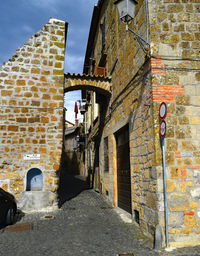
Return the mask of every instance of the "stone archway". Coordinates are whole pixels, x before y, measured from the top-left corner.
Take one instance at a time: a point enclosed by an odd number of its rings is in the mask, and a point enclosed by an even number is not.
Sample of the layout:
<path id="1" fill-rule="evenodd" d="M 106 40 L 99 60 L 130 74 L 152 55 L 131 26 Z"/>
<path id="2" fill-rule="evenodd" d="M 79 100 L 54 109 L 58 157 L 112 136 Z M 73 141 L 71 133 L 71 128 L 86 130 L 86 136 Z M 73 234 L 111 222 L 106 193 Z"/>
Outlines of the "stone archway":
<path id="1" fill-rule="evenodd" d="M 106 77 L 106 78 L 102 76 L 98 76 L 82 74 L 76 74 L 66 73 L 64 76 L 64 91 L 67 92 L 75 90 L 91 90 L 104 95 L 106 96 L 110 96 L 111 94 L 112 85 L 111 83 L 111 79 Z"/>
<path id="2" fill-rule="evenodd" d="M 99 106 L 99 114 L 98 112 L 99 117 L 98 122 L 97 120 L 95 124 L 99 132 L 99 137 L 101 137 L 102 129 L 102 125 L 105 114 L 107 107 L 107 103 L 109 100 L 112 92 L 112 88 L 111 79 L 107 77 L 101 76 L 89 75 L 83 74 L 66 73 L 64 76 L 64 93 L 65 93 L 77 90 L 88 91 L 93 91 L 97 94 L 95 97 L 95 101 Z M 68 186 L 65 185 L 68 181 L 70 179 L 67 175 L 67 171 L 63 170 L 62 169 L 61 174 L 59 193 L 60 203 L 62 204 L 68 197 Z M 85 170 L 85 164 L 87 160 L 87 153 L 84 147 L 81 147 L 81 154 L 79 150 L 79 155 L 77 159 L 80 159 L 82 165 L 84 165 L 82 175 L 87 179 L 91 177 L 93 181 L 94 172 L 93 174 L 93 170 L 88 176 L 88 171 Z M 70 163 L 70 147 L 68 152 L 66 152 L 66 160 Z M 98 148 L 99 139 L 96 138 L 95 144 Z M 84 133 L 84 143 L 87 143 L 86 135 Z M 96 151 L 94 158 L 96 159 L 98 154 Z M 73 172 L 72 169 L 74 168 L 68 168 Z M 89 106 L 87 106 L 83 109 L 85 109 Z M 85 128 L 83 130 L 85 133 Z M 74 156 L 74 151 L 73 154 Z"/>

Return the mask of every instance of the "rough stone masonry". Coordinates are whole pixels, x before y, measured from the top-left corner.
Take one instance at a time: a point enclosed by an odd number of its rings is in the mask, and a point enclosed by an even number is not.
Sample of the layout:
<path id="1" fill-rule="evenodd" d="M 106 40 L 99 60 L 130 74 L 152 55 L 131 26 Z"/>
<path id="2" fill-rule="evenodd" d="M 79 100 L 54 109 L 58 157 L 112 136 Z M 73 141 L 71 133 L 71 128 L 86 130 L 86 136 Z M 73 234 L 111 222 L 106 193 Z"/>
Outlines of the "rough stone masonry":
<path id="1" fill-rule="evenodd" d="M 12 58 L 0 68 L 0 172 L 0 186 L 4 189 L 13 193 L 18 200 L 20 206 L 26 209 L 27 201 L 34 200 L 32 192 L 27 190 L 29 179 L 34 178 L 34 171 L 29 175 L 29 170 L 37 170 L 41 172 L 40 176 L 40 180 L 42 184 L 41 190 L 36 199 L 40 201 L 45 198 L 44 204 L 40 202 L 32 207 L 49 207 L 53 208 L 57 206 L 57 198 L 56 193 L 58 185 L 58 175 L 61 159 L 63 140 L 63 91 L 64 69 L 65 40 L 66 36 L 67 24 L 63 21 L 51 18 L 47 24 L 37 33 L 28 40 L 21 48 L 16 50 L 16 52 Z M 38 178 L 36 174 L 35 180 Z"/>

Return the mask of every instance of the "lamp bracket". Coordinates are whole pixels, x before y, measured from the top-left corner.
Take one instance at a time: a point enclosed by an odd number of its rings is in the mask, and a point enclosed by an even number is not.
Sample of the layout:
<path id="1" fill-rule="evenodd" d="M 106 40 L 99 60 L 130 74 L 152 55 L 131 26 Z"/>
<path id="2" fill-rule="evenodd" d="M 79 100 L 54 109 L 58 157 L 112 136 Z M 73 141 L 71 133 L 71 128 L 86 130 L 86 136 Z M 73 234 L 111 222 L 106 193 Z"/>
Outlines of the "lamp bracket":
<path id="1" fill-rule="evenodd" d="M 138 34 L 134 31 L 128 27 L 128 24 L 126 24 L 126 31 L 129 31 L 133 33 L 135 37 L 135 38 L 138 42 L 143 51 L 147 54 L 149 54 L 150 50 L 150 46 L 149 43 Z"/>

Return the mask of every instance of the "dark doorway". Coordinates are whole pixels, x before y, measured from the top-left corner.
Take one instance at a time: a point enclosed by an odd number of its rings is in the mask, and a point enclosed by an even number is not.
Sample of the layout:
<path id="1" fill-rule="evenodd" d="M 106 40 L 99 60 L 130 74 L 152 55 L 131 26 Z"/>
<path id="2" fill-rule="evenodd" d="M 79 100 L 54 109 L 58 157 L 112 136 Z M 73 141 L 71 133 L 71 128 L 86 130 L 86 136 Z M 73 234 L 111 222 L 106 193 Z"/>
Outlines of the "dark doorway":
<path id="1" fill-rule="evenodd" d="M 129 137 L 129 128 L 127 124 L 126 126 L 119 130 L 116 134 L 117 155 L 117 180 L 118 200 L 118 207 L 130 213 L 132 213 L 131 200 L 131 188 L 130 167 L 130 158 Z"/>

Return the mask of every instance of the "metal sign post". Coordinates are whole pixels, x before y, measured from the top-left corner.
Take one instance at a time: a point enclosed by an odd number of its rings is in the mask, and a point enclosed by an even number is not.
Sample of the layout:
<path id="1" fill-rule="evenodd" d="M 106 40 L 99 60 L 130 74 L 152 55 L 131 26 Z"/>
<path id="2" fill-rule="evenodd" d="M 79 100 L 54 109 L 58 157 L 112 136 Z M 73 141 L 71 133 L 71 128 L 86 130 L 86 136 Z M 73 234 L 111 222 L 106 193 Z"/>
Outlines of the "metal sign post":
<path id="1" fill-rule="evenodd" d="M 166 174 L 165 157 L 165 145 L 164 140 L 166 133 L 166 123 L 164 120 L 167 114 L 167 107 L 166 103 L 162 102 L 159 109 L 159 116 L 161 120 L 160 127 L 160 134 L 162 142 L 162 147 L 163 165 L 163 176 L 164 182 L 164 199 L 165 217 L 165 226 L 166 244 L 167 249 L 168 247 L 168 220 L 167 203 L 167 191 L 166 178 Z"/>
<path id="2" fill-rule="evenodd" d="M 163 171 L 164 187 L 164 200 L 165 216 L 165 226 L 166 242 L 166 246 L 168 249 L 168 215 L 167 208 L 168 210 L 167 205 L 167 193 L 166 178 L 166 174 L 165 159 L 165 147 L 164 138 L 162 138 L 162 146 L 163 162 Z"/>

